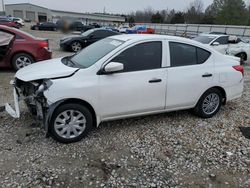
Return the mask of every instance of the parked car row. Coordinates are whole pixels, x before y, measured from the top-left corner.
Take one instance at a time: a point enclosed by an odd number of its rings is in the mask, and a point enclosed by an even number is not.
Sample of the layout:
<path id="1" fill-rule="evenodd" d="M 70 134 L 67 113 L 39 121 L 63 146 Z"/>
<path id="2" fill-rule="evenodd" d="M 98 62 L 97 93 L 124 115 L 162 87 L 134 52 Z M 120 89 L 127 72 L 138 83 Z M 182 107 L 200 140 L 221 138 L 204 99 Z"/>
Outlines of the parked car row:
<path id="1" fill-rule="evenodd" d="M 210 46 L 221 53 L 226 55 L 230 55 L 238 57 L 241 59 L 241 62 L 247 61 L 250 56 L 250 44 L 243 41 L 239 38 L 235 36 L 230 36 L 226 34 L 216 33 L 214 34 L 201 34 L 197 37 L 192 40 L 194 40 L 202 43 L 206 45 Z"/>
<path id="2" fill-rule="evenodd" d="M 31 26 L 31 30 L 39 30 L 50 31 L 54 31 L 61 30 L 66 32 L 71 31 L 77 31 L 84 32 L 90 29 L 97 28 L 101 27 L 100 26 L 96 24 L 86 25 L 84 25 L 81 21 L 65 22 L 61 20 L 58 20 L 56 23 L 50 22 L 37 23 L 37 24 Z"/>

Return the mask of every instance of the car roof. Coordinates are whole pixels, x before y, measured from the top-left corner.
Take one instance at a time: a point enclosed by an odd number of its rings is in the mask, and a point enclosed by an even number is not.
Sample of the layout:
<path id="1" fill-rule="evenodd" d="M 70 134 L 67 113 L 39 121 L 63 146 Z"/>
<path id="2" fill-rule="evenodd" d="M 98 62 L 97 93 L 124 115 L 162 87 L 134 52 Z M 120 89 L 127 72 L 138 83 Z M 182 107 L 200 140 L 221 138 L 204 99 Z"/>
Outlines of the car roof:
<path id="1" fill-rule="evenodd" d="M 113 36 L 109 37 L 111 38 L 124 41 L 135 40 L 152 40 L 156 39 L 161 40 L 167 39 L 168 40 L 180 40 L 188 42 L 191 42 L 192 40 L 186 38 L 174 36 L 165 35 L 149 34 L 124 34 L 122 35 Z"/>
<path id="2" fill-rule="evenodd" d="M 197 47 L 199 47 L 210 51 L 214 51 L 211 48 L 197 41 L 182 37 L 165 35 L 149 34 L 124 34 L 120 35 L 116 35 L 109 37 L 109 38 L 117 40 L 122 40 L 120 41 L 128 42 L 129 41 L 130 43 L 143 41 L 152 40 L 165 40 L 182 43 L 185 43 L 189 45 L 193 45 Z"/>

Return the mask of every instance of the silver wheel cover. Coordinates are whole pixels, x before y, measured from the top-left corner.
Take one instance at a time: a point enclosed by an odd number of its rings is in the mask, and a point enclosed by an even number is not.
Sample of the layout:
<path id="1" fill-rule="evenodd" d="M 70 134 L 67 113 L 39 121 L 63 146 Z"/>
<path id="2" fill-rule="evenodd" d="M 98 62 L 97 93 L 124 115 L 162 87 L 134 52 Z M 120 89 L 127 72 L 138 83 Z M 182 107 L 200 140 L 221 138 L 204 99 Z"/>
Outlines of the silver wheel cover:
<path id="1" fill-rule="evenodd" d="M 218 108 L 220 104 L 220 98 L 218 94 L 216 93 L 212 93 L 207 96 L 206 97 L 203 102 L 202 107 L 203 112 L 208 115 L 210 115 L 214 113 Z"/>
<path id="2" fill-rule="evenodd" d="M 76 52 L 82 49 L 82 47 L 80 43 L 78 42 L 74 42 L 71 46 L 73 51 Z"/>
<path id="3" fill-rule="evenodd" d="M 68 110 L 59 114 L 56 118 L 54 122 L 54 128 L 56 132 L 60 137 L 68 139 L 72 139 L 77 137 L 83 133 L 86 128 L 86 119 L 84 115 L 79 111 L 75 110 Z"/>
<path id="4" fill-rule="evenodd" d="M 31 64 L 32 64 L 31 58 L 30 60 L 27 56 L 20 56 L 16 59 L 15 64 L 18 70 Z"/>

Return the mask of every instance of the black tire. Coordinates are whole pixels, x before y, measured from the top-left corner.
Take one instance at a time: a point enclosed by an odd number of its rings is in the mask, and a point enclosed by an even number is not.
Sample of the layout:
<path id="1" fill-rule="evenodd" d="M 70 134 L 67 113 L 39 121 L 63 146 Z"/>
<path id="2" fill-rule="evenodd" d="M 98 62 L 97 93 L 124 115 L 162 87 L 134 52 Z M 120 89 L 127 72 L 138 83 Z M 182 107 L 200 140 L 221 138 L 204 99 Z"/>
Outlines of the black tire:
<path id="1" fill-rule="evenodd" d="M 35 62 L 33 57 L 30 55 L 26 53 L 19 53 L 15 55 L 14 55 L 12 59 L 12 64 L 13 68 L 17 71 L 24 67 L 25 66 L 21 67 L 20 68 L 20 64 L 19 66 L 17 61 L 18 59 L 23 57 L 27 58 L 30 63 L 31 64 Z"/>
<path id="2" fill-rule="evenodd" d="M 246 53 L 240 53 L 235 56 L 238 57 L 239 57 L 241 62 L 241 64 L 245 62 L 246 60 L 247 62 L 247 57 Z"/>
<path id="3" fill-rule="evenodd" d="M 195 115 L 196 115 L 202 118 L 210 118 L 216 115 L 220 109 L 221 107 L 223 98 L 221 93 L 220 90 L 216 89 L 217 88 L 213 88 L 211 89 L 210 89 L 203 94 L 199 100 L 195 108 L 194 107 L 194 111 Z M 205 101 L 208 96 L 212 96 L 210 95 L 213 94 L 218 97 L 218 105 L 217 105 L 213 108 L 216 108 L 210 113 L 206 113 L 204 108 L 203 107 L 203 103 L 205 106 Z"/>
<path id="4" fill-rule="evenodd" d="M 55 139 L 61 143 L 71 143 L 80 141 L 82 139 L 88 135 L 89 131 L 91 131 L 93 127 L 93 118 L 91 113 L 89 109 L 82 105 L 71 103 L 67 104 L 64 104 L 60 106 L 55 110 L 53 114 L 49 125 L 49 129 L 54 139 Z M 66 138 L 58 134 L 55 127 L 56 121 L 56 119 L 61 117 L 60 115 L 61 113 L 69 111 L 70 110 L 72 110 L 77 113 L 78 112 L 79 112 L 83 115 L 84 115 L 86 121 L 85 126 L 85 128 L 82 133 L 77 136 L 73 138 Z M 70 130 L 70 137 L 73 132 L 73 137 L 74 135 L 73 130 Z M 69 122 L 67 126 L 72 128 L 72 125 L 69 125 Z M 68 131 L 69 130 L 66 130 L 66 135 Z M 68 119 L 68 120 L 65 121 L 72 121 Z M 72 115 L 71 117 L 70 119 L 72 119 Z M 66 128 L 64 127 L 65 128 L 60 128 L 62 129 Z"/>

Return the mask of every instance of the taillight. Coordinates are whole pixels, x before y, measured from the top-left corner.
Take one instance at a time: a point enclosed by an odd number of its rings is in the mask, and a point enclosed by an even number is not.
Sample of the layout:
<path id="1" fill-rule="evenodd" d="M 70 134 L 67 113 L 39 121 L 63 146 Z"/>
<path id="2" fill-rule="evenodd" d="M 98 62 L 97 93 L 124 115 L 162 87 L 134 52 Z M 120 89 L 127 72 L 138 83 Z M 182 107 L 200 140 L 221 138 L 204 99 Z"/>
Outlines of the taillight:
<path id="1" fill-rule="evenodd" d="M 48 49 L 49 47 L 49 46 L 48 42 L 44 41 L 43 41 L 39 43 L 39 46 L 42 48 Z"/>
<path id="2" fill-rule="evenodd" d="M 241 72 L 244 77 L 244 68 L 242 66 L 238 65 L 237 66 L 233 66 L 233 68 L 237 71 Z"/>

